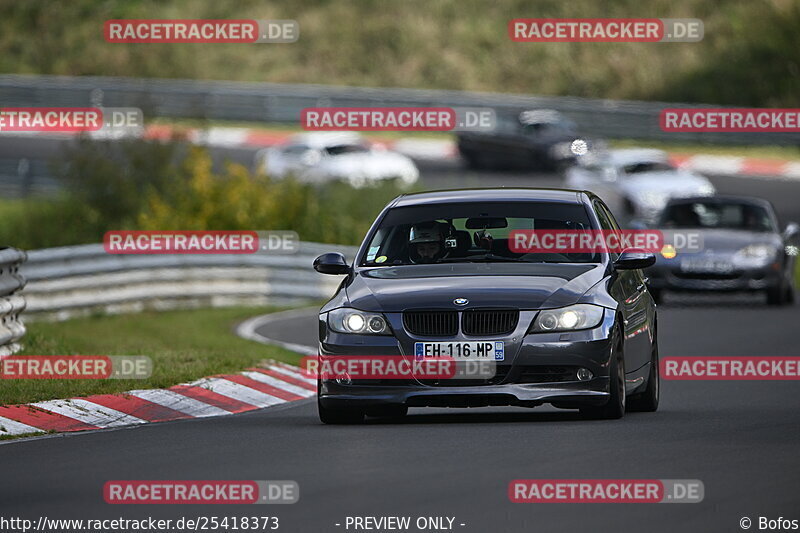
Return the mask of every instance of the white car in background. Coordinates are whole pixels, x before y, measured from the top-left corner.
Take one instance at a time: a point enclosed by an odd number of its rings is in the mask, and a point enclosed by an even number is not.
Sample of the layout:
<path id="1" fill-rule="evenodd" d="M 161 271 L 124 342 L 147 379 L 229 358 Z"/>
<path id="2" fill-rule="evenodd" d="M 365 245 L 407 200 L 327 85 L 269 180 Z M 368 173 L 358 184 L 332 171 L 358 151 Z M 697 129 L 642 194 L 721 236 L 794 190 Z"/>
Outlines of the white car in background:
<path id="1" fill-rule="evenodd" d="M 565 186 L 569 188 L 592 191 L 603 199 L 616 217 L 624 221 L 639 220 L 648 223 L 654 222 L 670 199 L 697 196 L 710 196 L 715 194 L 715 188 L 707 178 L 698 174 L 675 167 L 670 161 L 666 152 L 653 149 L 617 149 L 588 155 L 579 159 L 577 164 L 567 169 L 565 179 Z"/>
<path id="2" fill-rule="evenodd" d="M 390 179 L 397 179 L 404 186 L 413 185 L 419 179 L 419 172 L 413 161 L 405 155 L 388 150 L 379 146 L 372 146 L 359 134 L 348 132 L 316 132 L 292 136 L 284 145 L 269 148 L 259 151 L 256 157 L 257 168 L 273 178 L 282 179 L 292 175 L 302 182 L 318 183 L 341 180 L 347 182 L 356 187 L 360 187 Z"/>

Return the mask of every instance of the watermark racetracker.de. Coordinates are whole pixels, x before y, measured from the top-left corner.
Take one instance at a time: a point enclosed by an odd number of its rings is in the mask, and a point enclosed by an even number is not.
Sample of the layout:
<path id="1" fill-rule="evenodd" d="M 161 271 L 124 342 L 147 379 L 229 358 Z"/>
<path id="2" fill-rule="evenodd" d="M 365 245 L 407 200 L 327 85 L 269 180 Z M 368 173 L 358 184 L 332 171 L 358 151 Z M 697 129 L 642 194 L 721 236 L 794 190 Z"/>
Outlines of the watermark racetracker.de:
<path id="1" fill-rule="evenodd" d="M 301 110 L 300 121 L 303 129 L 309 131 L 493 131 L 496 126 L 496 114 L 493 108 L 451 107 L 314 107 Z"/>
<path id="2" fill-rule="evenodd" d="M 103 242 L 106 253 L 113 254 L 151 255 L 156 254 L 293 254 L 299 251 L 299 237 L 297 232 L 280 230 L 275 231 L 221 230 L 159 231 L 151 230 L 144 231 L 136 230 L 114 230 L 105 233 Z"/>
<path id="3" fill-rule="evenodd" d="M 294 20 L 215 19 L 114 19 L 105 21 L 103 30 L 105 41 L 111 43 L 143 44 L 152 43 L 258 43 L 264 44 L 297 42 L 300 32 L 299 24 Z"/>
<path id="4" fill-rule="evenodd" d="M 695 479 L 667 479 L 663 480 L 653 479 L 518 479 L 510 482 L 508 488 L 508 495 L 511 502 L 516 503 L 698 503 L 702 501 L 705 493 L 703 481 Z"/>
<path id="5" fill-rule="evenodd" d="M 583 42 L 699 42 L 704 38 L 704 26 L 702 20 L 690 18 L 520 18 L 509 21 L 508 26 L 509 37 L 516 42 L 538 43 Z"/>

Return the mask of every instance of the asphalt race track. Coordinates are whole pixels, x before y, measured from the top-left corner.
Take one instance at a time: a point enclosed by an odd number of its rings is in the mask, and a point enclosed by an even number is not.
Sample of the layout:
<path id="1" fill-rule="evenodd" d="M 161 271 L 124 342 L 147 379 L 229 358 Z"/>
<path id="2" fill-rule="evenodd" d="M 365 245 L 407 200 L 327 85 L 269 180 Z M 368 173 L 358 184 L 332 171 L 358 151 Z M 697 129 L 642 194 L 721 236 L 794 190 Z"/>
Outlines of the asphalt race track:
<path id="1" fill-rule="evenodd" d="M 582 421 L 575 412 L 543 408 L 533 410 L 489 408 L 467 410 L 415 409 L 400 423 L 372 421 L 362 426 L 323 426 L 318 422 L 314 401 L 227 417 L 183 421 L 0 443 L 0 515 L 33 518 L 125 518 L 240 515 L 280 517 L 281 532 L 343 532 L 346 516 L 455 516 L 455 531 L 490 533 L 494 532 L 669 531 L 723 532 L 742 531 L 738 521 L 747 515 L 758 529 L 758 517 L 800 519 L 796 503 L 800 480 L 800 382 L 737 382 L 663 381 L 661 408 L 657 413 L 630 413 L 619 421 Z M 660 356 L 800 356 L 795 335 L 800 319 L 800 307 L 768 308 L 761 297 L 728 296 L 705 298 L 668 298 L 659 309 Z M 300 485 L 300 501 L 292 506 L 154 506 L 107 505 L 102 498 L 102 484 L 111 479 L 213 479 L 296 480 Z M 511 504 L 507 494 L 509 482 L 520 478 L 700 479 L 705 485 L 705 501 L 695 504 Z M 800 182 L 711 176 L 720 192 L 761 196 L 773 200 L 783 221 L 800 221 Z M 558 177 L 515 174 L 464 175 L 455 164 L 420 164 L 426 186 L 499 185 L 558 186 Z M 307 318 L 276 321 L 258 331 L 264 336 L 312 346 L 316 344 L 316 320 L 311 313 Z"/>

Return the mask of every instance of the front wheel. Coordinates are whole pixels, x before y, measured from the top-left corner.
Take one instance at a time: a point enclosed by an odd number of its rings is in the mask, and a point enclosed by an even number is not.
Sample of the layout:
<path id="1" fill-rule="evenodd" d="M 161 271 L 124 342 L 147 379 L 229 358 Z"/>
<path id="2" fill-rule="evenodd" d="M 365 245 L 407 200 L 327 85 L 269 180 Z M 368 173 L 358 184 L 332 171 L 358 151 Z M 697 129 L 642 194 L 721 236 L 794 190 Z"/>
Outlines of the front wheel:
<path id="1" fill-rule="evenodd" d="M 793 303 L 794 297 L 794 292 L 791 284 L 786 283 L 782 283 L 779 285 L 766 290 L 767 300 L 767 304 L 771 306 L 781 306 Z"/>
<path id="2" fill-rule="evenodd" d="M 625 368 L 623 352 L 621 345 L 615 338 L 612 344 L 612 350 L 610 356 L 609 382 L 610 394 L 607 404 L 599 407 L 594 406 L 581 408 L 580 410 L 582 417 L 590 419 L 618 419 L 623 417 L 626 409 L 625 372 Z"/>
<path id="3" fill-rule="evenodd" d="M 663 303 L 663 289 L 660 289 L 648 288 L 648 291 L 653 299 L 654 303 L 659 304 Z"/>
<path id="4" fill-rule="evenodd" d="M 660 380 L 659 367 L 658 344 L 657 339 L 654 334 L 654 341 L 650 364 L 650 371 L 646 388 L 643 392 L 631 396 L 628 403 L 628 408 L 633 411 L 646 412 L 655 412 L 658 408 L 660 396 Z"/>

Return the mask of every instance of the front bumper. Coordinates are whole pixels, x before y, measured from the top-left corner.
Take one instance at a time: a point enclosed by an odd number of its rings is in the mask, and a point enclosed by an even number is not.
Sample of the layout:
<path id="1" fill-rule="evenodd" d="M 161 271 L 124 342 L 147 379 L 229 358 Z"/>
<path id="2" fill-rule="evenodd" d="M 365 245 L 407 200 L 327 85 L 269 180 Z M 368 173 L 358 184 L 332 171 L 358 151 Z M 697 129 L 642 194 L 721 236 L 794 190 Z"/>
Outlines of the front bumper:
<path id="1" fill-rule="evenodd" d="M 507 360 L 497 364 L 497 373 L 493 379 L 452 382 L 445 380 L 438 382 L 414 380 L 354 380 L 350 383 L 332 380 L 321 380 L 319 400 L 322 405 L 329 408 L 357 407 L 362 408 L 390 405 L 453 407 L 470 407 L 512 405 L 531 407 L 547 403 L 566 408 L 606 404 L 609 397 L 609 359 L 615 312 L 609 310 L 600 325 L 593 329 L 573 332 L 524 334 L 531 319 L 527 316 L 521 330 L 504 337 L 498 337 L 493 340 L 505 340 L 512 351 L 507 351 Z M 411 352 L 409 343 L 422 340 L 403 336 L 364 336 L 335 333 L 326 328 L 321 320 L 320 329 L 324 339 L 320 344 L 320 353 L 324 355 L 403 355 Z M 580 367 L 592 371 L 592 380 L 579 381 L 576 373 Z"/>
<path id="2" fill-rule="evenodd" d="M 678 266 L 661 266 L 657 265 L 646 271 L 649 278 L 649 286 L 654 289 L 664 289 L 676 291 L 757 291 L 763 290 L 780 285 L 782 272 L 769 267 L 749 269 L 737 269 L 731 272 L 722 274 L 708 273 L 683 273 Z"/>
<path id="3" fill-rule="evenodd" d="M 319 400 L 322 405 L 329 408 L 338 408 L 355 407 L 362 408 L 392 405 L 404 405 L 410 407 L 461 407 L 516 406 L 533 407 L 547 403 L 566 408 L 594 405 L 604 405 L 608 400 L 608 377 L 594 379 L 590 382 L 547 384 L 519 384 L 449 387 L 444 388 L 419 386 L 344 386 L 329 382 L 323 383 Z"/>

